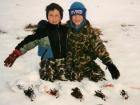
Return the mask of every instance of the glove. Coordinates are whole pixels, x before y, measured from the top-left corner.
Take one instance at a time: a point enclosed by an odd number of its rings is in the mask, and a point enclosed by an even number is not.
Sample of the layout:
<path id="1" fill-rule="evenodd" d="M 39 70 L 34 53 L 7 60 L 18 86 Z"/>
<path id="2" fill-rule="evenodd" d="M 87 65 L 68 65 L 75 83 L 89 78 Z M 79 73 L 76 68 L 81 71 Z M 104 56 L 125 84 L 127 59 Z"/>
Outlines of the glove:
<path id="1" fill-rule="evenodd" d="M 11 54 L 5 59 L 4 64 L 7 68 L 8 66 L 11 67 L 17 58 L 22 55 L 21 51 L 17 49 L 16 49 L 11 53 L 13 54 Z"/>
<path id="2" fill-rule="evenodd" d="M 112 79 L 118 79 L 120 75 L 120 73 L 116 66 L 112 63 L 107 63 L 106 65 L 110 73 L 111 73 Z"/>

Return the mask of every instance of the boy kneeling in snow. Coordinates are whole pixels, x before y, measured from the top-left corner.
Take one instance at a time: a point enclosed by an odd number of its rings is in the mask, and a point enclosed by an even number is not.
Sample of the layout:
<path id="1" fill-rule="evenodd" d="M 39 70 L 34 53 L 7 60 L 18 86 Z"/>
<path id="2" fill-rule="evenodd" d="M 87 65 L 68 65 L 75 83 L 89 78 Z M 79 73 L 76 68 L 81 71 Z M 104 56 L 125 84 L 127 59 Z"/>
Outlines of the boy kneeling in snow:
<path id="1" fill-rule="evenodd" d="M 82 3 L 78 2 L 74 2 L 70 7 L 69 11 L 70 19 L 67 23 L 68 27 L 69 27 L 68 34 L 68 53 L 66 59 L 66 69 L 68 73 L 66 73 L 68 78 L 71 80 L 78 80 L 80 81 L 83 77 L 87 77 L 91 80 L 95 81 L 96 82 L 101 81 L 105 79 L 105 74 L 104 72 L 96 62 L 95 63 L 96 58 L 99 58 L 102 62 L 102 63 L 106 65 L 110 72 L 113 79 L 118 79 L 120 75 L 120 74 L 117 68 L 113 63 L 110 57 L 109 58 L 109 54 L 106 49 L 99 36 L 96 35 L 90 23 L 86 18 L 86 9 L 84 5 Z"/>
<path id="2" fill-rule="evenodd" d="M 64 75 L 64 59 L 66 56 L 66 49 L 67 31 L 67 27 L 61 24 L 61 21 L 63 17 L 63 11 L 62 7 L 55 3 L 52 3 L 46 7 L 46 16 L 48 20 L 48 21 L 45 20 L 41 20 L 38 24 L 37 29 L 33 35 L 30 35 L 28 36 L 15 47 L 15 49 L 4 62 L 5 64 L 5 66 L 7 66 L 11 67 L 16 59 L 30 50 L 37 46 L 40 48 L 41 52 L 41 53 L 38 54 L 42 56 L 41 68 L 39 72 L 40 72 L 40 78 L 44 80 L 47 80 L 52 81 L 56 79 L 61 79 L 61 80 L 65 79 L 63 75 Z M 43 64 L 44 61 L 44 66 Z M 46 60 L 47 58 L 47 62 Z"/>

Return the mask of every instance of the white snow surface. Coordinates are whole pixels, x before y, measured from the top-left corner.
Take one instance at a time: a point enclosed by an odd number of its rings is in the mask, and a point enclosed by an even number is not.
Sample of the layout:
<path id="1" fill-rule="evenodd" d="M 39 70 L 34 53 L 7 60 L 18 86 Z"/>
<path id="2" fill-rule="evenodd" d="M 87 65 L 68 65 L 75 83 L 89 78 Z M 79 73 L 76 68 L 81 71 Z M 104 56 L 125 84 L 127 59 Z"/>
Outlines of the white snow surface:
<path id="1" fill-rule="evenodd" d="M 4 32 L 0 32 L 0 69 L 0 105 L 140 105 L 140 89 L 132 89 L 132 87 L 136 88 L 140 88 L 140 41 L 140 0 L 76 0 L 83 2 L 87 9 L 87 19 L 92 23 L 93 27 L 97 27 L 101 29 L 103 33 L 101 37 L 102 40 L 106 40 L 109 41 L 105 45 L 114 63 L 118 68 L 121 74 L 120 78 L 117 80 L 112 80 L 112 79 L 107 69 L 106 71 L 104 66 L 99 59 L 97 61 L 105 71 L 108 82 L 114 84 L 115 88 L 106 88 L 101 90 L 107 95 L 108 98 L 105 102 L 101 99 L 94 96 L 94 91 L 100 89 L 100 87 L 103 82 L 96 83 L 85 79 L 81 82 L 59 81 L 55 81 L 54 83 L 42 81 L 43 83 L 42 88 L 40 85 L 40 90 L 43 94 L 37 93 L 37 98 L 32 102 L 25 96 L 23 92 L 19 91 L 15 87 L 9 88 L 8 84 L 13 85 L 18 82 L 28 85 L 33 84 L 38 84 L 39 80 L 39 72 L 38 74 L 40 58 L 37 55 L 37 47 L 27 53 L 16 60 L 13 66 L 10 68 L 5 67 L 3 63 L 5 59 L 14 49 L 14 48 L 22 39 L 18 40 L 15 38 L 20 37 L 24 37 L 32 33 L 29 32 L 25 32 L 24 29 L 25 26 L 30 23 L 37 24 L 41 19 L 46 19 L 45 14 L 45 9 L 47 5 L 53 2 L 60 4 L 64 9 L 64 17 L 62 21 L 64 23 L 69 19 L 68 10 L 70 6 L 75 0 L 0 0 L 0 30 Z M 59 98 L 56 98 L 45 93 L 42 90 L 44 86 L 50 88 L 54 88 L 59 89 Z M 71 89 L 75 87 L 80 88 L 83 94 L 83 98 L 81 101 L 71 96 Z M 129 100 L 124 100 L 120 95 L 120 89 L 126 89 L 129 95 Z"/>

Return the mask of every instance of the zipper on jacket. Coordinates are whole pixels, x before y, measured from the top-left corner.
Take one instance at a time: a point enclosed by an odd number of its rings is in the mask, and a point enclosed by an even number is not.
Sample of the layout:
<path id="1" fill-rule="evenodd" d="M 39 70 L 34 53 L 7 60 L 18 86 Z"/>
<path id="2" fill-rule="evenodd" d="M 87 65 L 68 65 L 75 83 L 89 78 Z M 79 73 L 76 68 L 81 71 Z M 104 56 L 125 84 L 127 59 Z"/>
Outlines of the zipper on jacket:
<path id="1" fill-rule="evenodd" d="M 61 46 L 61 42 L 60 44 L 61 41 L 60 34 L 57 28 L 58 35 L 59 41 L 60 54 L 59 57 L 61 57 L 61 49 L 62 51 Z M 59 26 L 58 27 L 59 29 Z"/>

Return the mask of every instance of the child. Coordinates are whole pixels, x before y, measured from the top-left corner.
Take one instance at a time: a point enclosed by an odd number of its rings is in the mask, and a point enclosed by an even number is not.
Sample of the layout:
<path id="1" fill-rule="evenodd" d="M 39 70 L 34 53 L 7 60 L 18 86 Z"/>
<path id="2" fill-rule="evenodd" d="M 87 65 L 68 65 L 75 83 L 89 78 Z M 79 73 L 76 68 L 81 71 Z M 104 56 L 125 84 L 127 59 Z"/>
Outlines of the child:
<path id="1" fill-rule="evenodd" d="M 113 63 L 106 49 L 99 36 L 97 36 L 94 32 L 92 27 L 89 22 L 86 18 L 86 9 L 84 5 L 82 3 L 78 2 L 74 2 L 70 7 L 69 11 L 70 19 L 67 23 L 67 24 L 69 28 L 68 33 L 68 53 L 66 59 L 67 75 L 68 73 L 67 78 L 69 78 L 71 80 L 78 80 L 80 81 L 83 77 L 87 77 L 91 80 L 95 81 L 96 82 L 101 81 L 105 79 L 105 74 L 104 72 L 96 62 L 95 63 L 96 58 L 98 58 L 103 62 L 101 63 L 105 64 L 110 72 L 113 79 L 118 79 L 120 75 L 120 74 L 117 68 Z"/>
<path id="2" fill-rule="evenodd" d="M 63 73 L 64 67 L 64 59 L 66 55 L 66 51 L 67 33 L 67 27 L 61 24 L 61 21 L 63 17 L 63 11 L 62 7 L 55 3 L 52 3 L 46 7 L 46 16 L 48 21 L 44 20 L 41 20 L 38 24 L 38 26 L 36 32 L 32 35 L 27 36 L 27 37 L 16 46 L 14 51 L 8 56 L 4 62 L 6 67 L 11 67 L 16 59 L 22 55 L 23 55 L 28 51 L 32 49 L 37 46 L 39 46 L 39 47 L 42 51 L 40 54 L 41 57 L 42 55 L 42 60 L 46 60 L 47 59 L 44 64 L 43 66 L 41 62 L 41 66 L 40 73 L 40 78 L 44 80 L 48 80 L 52 81 L 56 79 L 64 79 Z M 44 56 L 45 58 L 45 59 L 43 58 Z M 45 51 L 44 49 L 45 47 Z"/>

